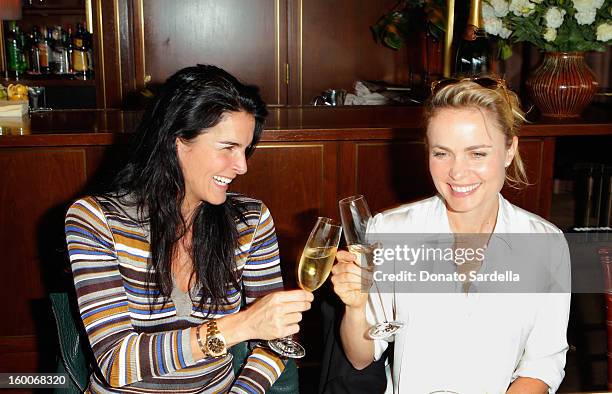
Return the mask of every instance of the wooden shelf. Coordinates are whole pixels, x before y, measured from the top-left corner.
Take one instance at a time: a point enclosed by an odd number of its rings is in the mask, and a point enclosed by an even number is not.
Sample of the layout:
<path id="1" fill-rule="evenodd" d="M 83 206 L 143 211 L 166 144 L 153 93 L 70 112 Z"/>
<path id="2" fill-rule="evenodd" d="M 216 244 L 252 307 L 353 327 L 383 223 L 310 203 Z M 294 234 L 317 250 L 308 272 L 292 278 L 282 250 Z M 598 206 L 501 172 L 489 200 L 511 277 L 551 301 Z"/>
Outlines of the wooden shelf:
<path id="1" fill-rule="evenodd" d="M 81 8 L 76 8 L 68 7 L 64 8 L 60 7 L 38 8 L 29 8 L 23 7 L 23 15 L 32 16 L 37 16 L 60 15 L 85 15 L 85 10 Z"/>

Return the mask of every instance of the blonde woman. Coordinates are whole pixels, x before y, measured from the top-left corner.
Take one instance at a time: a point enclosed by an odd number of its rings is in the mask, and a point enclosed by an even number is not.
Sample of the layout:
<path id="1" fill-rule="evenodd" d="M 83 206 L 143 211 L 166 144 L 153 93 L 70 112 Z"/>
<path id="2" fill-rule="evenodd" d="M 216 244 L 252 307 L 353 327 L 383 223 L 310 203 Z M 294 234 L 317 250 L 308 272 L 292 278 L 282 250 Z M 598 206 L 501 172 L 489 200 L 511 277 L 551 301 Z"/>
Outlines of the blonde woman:
<path id="1" fill-rule="evenodd" d="M 347 252 L 339 252 L 332 276 L 335 291 L 346 306 L 339 333 L 346 355 L 355 368 L 362 369 L 381 357 L 389 341 L 371 339 L 367 333 L 383 306 L 385 311 L 395 310 L 394 318 L 407 324 L 395 336 L 391 379 L 386 389 L 399 393 L 428 393 L 444 390 L 460 393 L 536 393 L 555 392 L 563 378 L 567 346 L 566 337 L 570 300 L 569 293 L 525 294 L 473 294 L 467 282 L 462 292 L 449 294 L 397 293 L 371 297 L 361 291 L 362 271 L 355 263 L 355 256 Z M 526 183 L 525 170 L 518 151 L 518 131 L 524 118 L 516 96 L 501 80 L 482 78 L 444 81 L 433 88 L 425 113 L 426 135 L 430 173 L 438 195 L 379 214 L 369 223 L 369 231 L 375 233 L 417 233 L 480 234 L 486 237 L 494 233 L 539 233 L 559 235 L 561 231 L 547 221 L 508 202 L 499 194 L 506 181 L 517 188 Z M 566 242 L 562 240 L 562 247 L 551 251 L 551 259 L 565 268 L 569 268 L 569 255 Z"/>

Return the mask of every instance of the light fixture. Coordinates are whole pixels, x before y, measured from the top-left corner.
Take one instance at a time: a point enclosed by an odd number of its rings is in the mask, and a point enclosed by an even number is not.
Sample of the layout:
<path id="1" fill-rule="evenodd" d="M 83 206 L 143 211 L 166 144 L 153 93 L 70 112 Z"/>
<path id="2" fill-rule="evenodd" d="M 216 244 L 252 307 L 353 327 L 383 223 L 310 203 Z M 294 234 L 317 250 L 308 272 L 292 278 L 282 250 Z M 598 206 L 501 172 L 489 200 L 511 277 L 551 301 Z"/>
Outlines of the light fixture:
<path id="1" fill-rule="evenodd" d="M 0 20 L 17 20 L 22 18 L 22 9 L 21 0 L 0 0 Z"/>

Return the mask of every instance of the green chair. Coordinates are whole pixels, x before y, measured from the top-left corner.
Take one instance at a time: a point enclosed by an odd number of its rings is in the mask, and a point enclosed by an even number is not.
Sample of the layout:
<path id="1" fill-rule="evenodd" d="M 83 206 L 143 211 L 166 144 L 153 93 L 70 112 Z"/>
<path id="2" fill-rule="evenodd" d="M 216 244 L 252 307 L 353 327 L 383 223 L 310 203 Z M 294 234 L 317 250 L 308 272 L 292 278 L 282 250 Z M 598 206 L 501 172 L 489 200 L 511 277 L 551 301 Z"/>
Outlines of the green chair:
<path id="1" fill-rule="evenodd" d="M 60 358 L 56 372 L 65 373 L 69 376 L 67 388 L 55 389 L 53 393 L 63 394 L 83 393 L 88 386 L 89 378 L 94 368 L 90 362 L 88 341 L 81 326 L 81 320 L 72 310 L 68 293 L 53 293 L 49 295 L 58 333 L 60 352 Z M 289 360 L 284 371 L 268 392 L 272 394 L 290 394 L 299 392 L 298 373 L 294 360 Z M 244 363 L 248 354 L 248 348 L 246 343 L 242 342 L 229 349 L 233 356 L 233 366 L 235 374 L 238 374 Z"/>
<path id="2" fill-rule="evenodd" d="M 59 342 L 60 358 L 57 364 L 57 373 L 67 373 L 69 379 L 67 379 L 68 387 L 55 389 L 54 393 L 62 394 L 83 393 L 87 387 L 92 368 L 86 355 L 89 345 L 87 341 L 81 334 L 82 330 L 74 319 L 68 295 L 67 293 L 50 293 L 49 296 L 53 313 L 55 319 Z"/>

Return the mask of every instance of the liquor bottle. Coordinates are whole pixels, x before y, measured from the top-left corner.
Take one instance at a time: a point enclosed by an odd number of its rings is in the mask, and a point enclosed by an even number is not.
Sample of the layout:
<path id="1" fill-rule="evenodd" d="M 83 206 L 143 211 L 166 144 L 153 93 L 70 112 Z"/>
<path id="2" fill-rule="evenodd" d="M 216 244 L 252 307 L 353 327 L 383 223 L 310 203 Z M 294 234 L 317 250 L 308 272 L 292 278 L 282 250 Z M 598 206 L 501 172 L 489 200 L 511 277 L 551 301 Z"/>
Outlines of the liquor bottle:
<path id="1" fill-rule="evenodd" d="M 89 32 L 87 28 L 86 21 L 83 22 L 84 40 L 84 45 L 86 49 L 87 57 L 88 71 L 88 75 L 93 78 L 94 72 L 93 46 L 93 34 Z"/>
<path id="2" fill-rule="evenodd" d="M 71 25 L 67 25 L 67 32 L 65 38 L 65 42 L 64 44 L 67 50 L 68 54 L 68 74 L 74 74 L 73 61 L 73 38 L 72 29 Z"/>
<path id="3" fill-rule="evenodd" d="M 60 75 L 68 73 L 68 59 L 67 61 L 68 52 L 64 44 L 63 33 L 62 27 L 58 25 L 54 28 L 53 33 L 53 59 L 54 65 L 53 72 Z"/>
<path id="4" fill-rule="evenodd" d="M 466 28 L 462 37 L 457 46 L 456 60 L 455 65 L 455 74 L 458 76 L 467 76 L 467 77 L 480 75 L 488 73 L 490 65 L 489 61 L 490 47 L 489 42 L 483 28 L 481 10 L 481 0 L 471 0 L 469 17 Z"/>
<path id="5" fill-rule="evenodd" d="M 29 74 L 37 75 L 41 74 L 39 46 L 40 34 L 38 26 L 34 25 L 30 34 L 29 56 L 30 60 Z"/>
<path id="6" fill-rule="evenodd" d="M 77 78 L 86 79 L 88 78 L 88 71 L 87 50 L 84 46 L 84 42 L 85 38 L 83 29 L 81 24 L 77 23 L 76 31 L 73 38 L 72 59 L 72 66 L 75 74 Z"/>
<path id="7" fill-rule="evenodd" d="M 69 33 L 64 29 L 61 36 L 61 45 L 63 49 L 62 53 L 61 64 L 62 69 L 64 74 L 72 74 L 71 63 L 71 58 L 72 54 L 71 50 L 70 37 Z"/>
<path id="8" fill-rule="evenodd" d="M 40 72 L 43 74 L 48 74 L 50 71 L 49 56 L 50 58 L 50 51 L 48 31 L 46 26 L 43 26 L 41 30 L 41 38 L 38 43 L 40 64 Z"/>
<path id="9" fill-rule="evenodd" d="M 27 65 L 24 61 L 23 46 L 23 40 L 18 27 L 15 21 L 9 21 L 8 24 L 9 30 L 6 39 L 7 71 L 9 72 L 9 76 L 17 79 L 26 71 Z"/>
<path id="10" fill-rule="evenodd" d="M 58 39 L 58 32 L 56 26 L 48 26 L 47 30 L 48 32 L 48 40 L 49 50 L 48 54 L 49 58 L 49 73 L 53 74 L 57 74 L 59 58 L 56 48 L 57 43 Z"/>
<path id="11" fill-rule="evenodd" d="M 27 38 L 25 34 L 19 30 L 19 26 L 17 26 L 17 33 L 20 51 L 19 56 L 20 60 L 19 65 L 20 63 L 20 70 L 21 74 L 25 74 L 29 68 L 29 57 L 27 53 Z"/>

